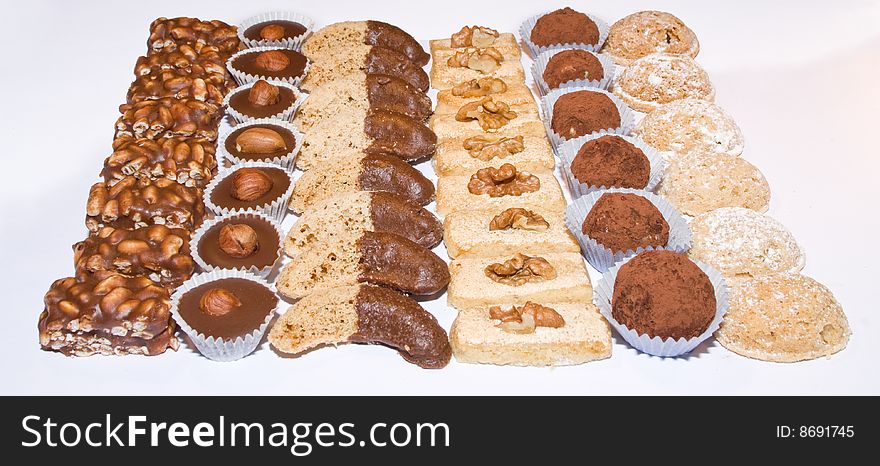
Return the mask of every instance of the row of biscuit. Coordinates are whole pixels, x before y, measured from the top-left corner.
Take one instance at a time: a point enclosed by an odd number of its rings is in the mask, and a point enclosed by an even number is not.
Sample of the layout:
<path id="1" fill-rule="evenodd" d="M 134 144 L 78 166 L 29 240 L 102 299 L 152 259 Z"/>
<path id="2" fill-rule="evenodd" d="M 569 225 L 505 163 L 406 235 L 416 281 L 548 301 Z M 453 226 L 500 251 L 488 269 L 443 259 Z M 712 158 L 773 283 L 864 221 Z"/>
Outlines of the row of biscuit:
<path id="1" fill-rule="evenodd" d="M 134 81 L 127 92 L 127 102 L 121 106 L 111 153 L 99 175 L 104 179 L 91 187 L 86 208 L 86 220 L 89 236 L 74 246 L 75 276 L 54 281 L 45 298 L 45 306 L 38 323 L 41 348 L 73 356 L 138 354 L 155 355 L 179 346 L 172 317 L 170 293 L 193 275 L 195 265 L 189 245 L 190 237 L 206 216 L 201 191 L 217 173 L 216 142 L 222 99 L 234 85 L 225 68 L 225 61 L 240 45 L 234 28 L 219 21 L 203 21 L 191 18 L 159 18 L 150 25 L 147 54 L 136 61 Z"/>
<path id="2" fill-rule="evenodd" d="M 611 25 L 606 42 L 582 47 L 588 16 L 567 8 L 541 16 L 568 26 L 549 29 L 557 46 L 542 50 L 532 71 L 542 93 L 547 129 L 563 162 L 562 171 L 576 200 L 568 209 L 568 223 L 590 263 L 605 275 L 599 285 L 596 302 L 626 340 L 642 351 L 663 356 L 682 355 L 714 333 L 722 345 L 739 354 L 772 361 L 797 361 L 831 354 L 845 347 L 850 331 L 844 313 L 828 289 L 799 273 L 804 264 L 803 254 L 792 236 L 780 223 L 762 214 L 769 207 L 770 187 L 758 169 L 740 157 L 744 146 L 742 134 L 733 119 L 713 102 L 715 91 L 707 73 L 693 60 L 700 48 L 696 35 L 677 18 L 665 12 L 648 11 L 632 14 Z M 528 36 L 530 21 L 522 27 L 527 42 L 536 38 Z M 608 68 L 611 60 L 624 68 Z M 695 217 L 687 223 L 681 214 Z"/>
<path id="3" fill-rule="evenodd" d="M 346 343 L 379 343 L 396 348 L 404 359 L 423 368 L 443 368 L 451 358 L 448 337 L 435 318 L 410 296 L 430 297 L 445 290 L 450 277 L 446 263 L 430 250 L 442 239 L 442 226 L 435 216 L 423 207 L 434 200 L 435 185 L 411 164 L 433 155 L 437 139 L 423 122 L 433 112 L 427 94 L 428 78 L 423 69 L 429 57 L 412 37 L 395 26 L 376 21 L 352 21 L 327 25 L 304 41 L 302 50 L 311 64 L 301 86 L 310 94 L 296 111 L 292 123 L 303 131 L 302 147 L 294 166 L 304 172 L 293 187 L 288 206 L 299 217 L 284 240 L 283 251 L 290 259 L 277 278 L 278 293 L 296 302 L 281 316 L 269 334 L 269 342 L 280 352 L 298 354 L 324 345 Z"/>
<path id="4" fill-rule="evenodd" d="M 431 41 L 433 87 L 438 88 L 437 107 L 429 124 L 439 138 L 433 165 L 438 175 L 437 210 L 444 217 L 444 239 L 451 261 L 448 303 L 459 311 L 449 334 L 454 356 L 459 362 L 509 365 L 552 365 L 577 364 L 611 356 L 611 331 L 592 303 L 592 289 L 578 246 L 564 225 L 565 198 L 554 173 L 555 159 L 534 99 L 525 82 L 519 45 L 512 33 L 501 33 L 483 26 L 466 26 L 449 38 Z"/>

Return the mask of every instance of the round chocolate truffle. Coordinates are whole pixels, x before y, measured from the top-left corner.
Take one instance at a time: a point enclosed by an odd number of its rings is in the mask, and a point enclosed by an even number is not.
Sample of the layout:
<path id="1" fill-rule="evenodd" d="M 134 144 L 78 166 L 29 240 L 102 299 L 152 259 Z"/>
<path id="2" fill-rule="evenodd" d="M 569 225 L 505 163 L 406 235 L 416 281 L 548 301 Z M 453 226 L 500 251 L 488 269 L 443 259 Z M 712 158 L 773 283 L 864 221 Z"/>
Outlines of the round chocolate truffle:
<path id="1" fill-rule="evenodd" d="M 642 196 L 636 194 L 615 192 L 603 194 L 595 203 L 585 219 L 581 229 L 583 233 L 600 244 L 616 252 L 634 251 L 638 248 L 666 246 L 669 238 L 669 225 L 655 205 L 650 201 Z"/>
<path id="2" fill-rule="evenodd" d="M 542 15 L 537 21 L 531 32 L 531 42 L 538 46 L 547 46 L 559 44 L 582 44 L 593 45 L 599 43 L 599 30 L 597 25 L 585 14 L 574 10 L 568 7 Z"/>
<path id="3" fill-rule="evenodd" d="M 690 339 L 701 335 L 715 318 L 716 302 L 714 288 L 707 275 L 684 255 L 670 251 L 646 251 L 636 256 L 619 269 L 614 286 L 612 302 L 612 316 L 621 324 L 641 335 L 646 334 L 650 337 Z"/>
<path id="4" fill-rule="evenodd" d="M 564 94 L 559 97 L 553 107 L 551 123 L 552 130 L 565 139 L 569 139 L 593 133 L 598 131 L 619 128 L 621 124 L 621 117 L 617 107 L 610 97 L 602 93 L 588 90 L 583 90 Z"/>
<path id="5" fill-rule="evenodd" d="M 650 174 L 650 163 L 642 150 L 620 136 L 614 135 L 605 135 L 598 138 L 589 140 L 582 145 L 575 156 L 570 166 L 571 173 L 579 182 L 588 186 L 605 187 L 615 187 L 641 189 L 645 188 L 648 182 Z"/>
<path id="6" fill-rule="evenodd" d="M 596 56 L 589 52 L 584 50 L 575 49 L 573 50 L 565 50 L 555 54 L 549 59 L 543 73 L 543 78 L 551 90 L 557 88 L 564 83 L 575 80 L 600 80 L 604 78 L 604 70 L 601 63 Z"/>

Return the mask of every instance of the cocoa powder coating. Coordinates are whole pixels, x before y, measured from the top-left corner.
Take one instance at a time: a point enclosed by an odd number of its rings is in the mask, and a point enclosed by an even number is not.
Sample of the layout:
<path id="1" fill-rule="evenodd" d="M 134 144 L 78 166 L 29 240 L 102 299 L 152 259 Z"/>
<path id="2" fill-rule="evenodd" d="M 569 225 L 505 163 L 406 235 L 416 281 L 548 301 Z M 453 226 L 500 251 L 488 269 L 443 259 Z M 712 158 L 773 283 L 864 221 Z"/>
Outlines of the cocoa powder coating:
<path id="1" fill-rule="evenodd" d="M 597 44 L 599 40 L 599 31 L 597 25 L 585 14 L 574 10 L 568 7 L 545 14 L 538 19 L 531 33 L 531 41 L 538 46 L 548 46 L 558 44 Z"/>
<path id="2" fill-rule="evenodd" d="M 592 54 L 584 50 L 565 50 L 552 56 L 549 60 L 543 74 L 543 79 L 551 89 L 558 88 L 561 84 L 569 81 L 586 79 L 591 80 L 601 80 L 604 76 L 604 70 L 599 60 Z"/>
<path id="3" fill-rule="evenodd" d="M 606 193 L 601 196 L 591 209 L 583 223 L 582 228 L 583 233 L 614 252 L 623 252 L 637 249 L 638 247 L 663 246 L 667 245 L 669 234 L 669 226 L 658 209 L 647 199 L 636 194 L 628 193 Z"/>
<path id="4" fill-rule="evenodd" d="M 614 135 L 607 135 L 585 142 L 578 151 L 570 166 L 571 173 L 579 182 L 588 186 L 605 187 L 615 187 L 641 189 L 645 188 L 648 182 L 650 174 L 650 163 L 644 153 L 638 148 L 621 137 Z"/>
<path id="5" fill-rule="evenodd" d="M 552 115 L 551 126 L 554 132 L 565 138 L 570 139 L 589 134 L 602 130 L 618 128 L 622 125 L 619 112 L 613 101 L 605 94 L 598 92 L 586 90 L 582 90 L 561 95 L 554 104 Z"/>

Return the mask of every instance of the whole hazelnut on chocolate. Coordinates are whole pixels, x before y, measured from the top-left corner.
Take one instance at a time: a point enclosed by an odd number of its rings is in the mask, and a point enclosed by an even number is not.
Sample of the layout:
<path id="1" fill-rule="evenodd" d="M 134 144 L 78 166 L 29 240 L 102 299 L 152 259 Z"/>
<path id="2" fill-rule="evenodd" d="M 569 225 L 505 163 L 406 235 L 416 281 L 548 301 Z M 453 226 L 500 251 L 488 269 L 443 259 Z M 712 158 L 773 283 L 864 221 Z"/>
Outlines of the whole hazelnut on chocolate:
<path id="1" fill-rule="evenodd" d="M 280 40 L 284 38 L 284 28 L 280 25 L 275 24 L 273 25 L 268 25 L 264 27 L 260 30 L 260 35 L 261 39 L 266 40 L 275 41 Z"/>
<path id="2" fill-rule="evenodd" d="M 232 175 L 232 188 L 230 193 L 232 197 L 240 201 L 249 202 L 258 199 L 268 193 L 273 188 L 273 182 L 264 172 L 256 168 L 241 168 Z"/>
<path id="3" fill-rule="evenodd" d="M 258 237 L 256 231 L 250 226 L 246 224 L 229 223 L 223 226 L 219 233 L 219 246 L 222 251 L 231 257 L 240 258 L 245 258 L 254 254 L 259 249 Z"/>
<path id="4" fill-rule="evenodd" d="M 260 68 L 269 71 L 277 72 L 286 69 L 289 65 L 290 61 L 286 54 L 282 51 L 278 50 L 270 50 L 268 51 L 260 52 L 255 60 L 255 65 Z"/>
<path id="5" fill-rule="evenodd" d="M 225 315 L 239 308 L 242 304 L 235 294 L 230 291 L 223 288 L 212 288 L 203 294 L 200 300 L 199 305 L 200 309 L 205 313 L 214 316 L 220 316 Z"/>
<path id="6" fill-rule="evenodd" d="M 249 103 L 255 106 L 267 106 L 277 104 L 280 100 L 280 89 L 276 86 L 271 84 L 264 80 L 257 80 L 249 91 L 248 98 Z"/>

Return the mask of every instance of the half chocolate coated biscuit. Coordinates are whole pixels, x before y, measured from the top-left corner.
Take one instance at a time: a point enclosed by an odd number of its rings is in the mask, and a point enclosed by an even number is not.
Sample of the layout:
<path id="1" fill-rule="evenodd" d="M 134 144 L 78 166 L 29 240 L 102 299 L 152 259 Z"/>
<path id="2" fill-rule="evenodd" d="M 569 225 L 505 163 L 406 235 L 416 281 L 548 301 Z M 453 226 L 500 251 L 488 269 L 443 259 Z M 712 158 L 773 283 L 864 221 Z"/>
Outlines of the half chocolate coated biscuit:
<path id="1" fill-rule="evenodd" d="M 436 134 L 424 124 L 398 113 L 381 110 L 374 110 L 367 115 L 364 121 L 364 133 L 372 139 L 372 143 L 364 151 L 372 154 L 381 153 L 395 155 L 405 160 L 415 160 L 433 154 L 436 148 L 437 138 Z"/>
<path id="2" fill-rule="evenodd" d="M 337 160 L 324 163 L 305 173 L 298 181 L 291 196 L 290 207 L 294 212 L 301 213 L 317 202 L 341 193 L 357 191 L 378 191 L 392 193 L 418 205 L 426 205 L 433 200 L 435 191 L 433 183 L 418 170 L 397 157 L 384 154 L 366 154 L 362 152 L 351 152 Z"/>
<path id="3" fill-rule="evenodd" d="M 295 257 L 319 242 L 358 237 L 363 231 L 378 231 L 398 234 L 426 248 L 434 248 L 442 239 L 443 234 L 441 222 L 430 212 L 416 204 L 393 193 L 356 191 L 338 194 L 316 203 L 304 212 L 290 230 L 284 242 L 284 251 L 291 257 Z"/>
<path id="4" fill-rule="evenodd" d="M 317 124 L 329 119 L 337 118 L 342 112 L 348 112 L 366 115 L 370 110 L 385 110 L 405 115 L 419 121 L 423 121 L 432 114 L 432 102 L 426 94 L 399 78 L 393 76 L 378 74 L 366 74 L 360 71 L 356 71 L 346 76 L 326 83 L 312 90 L 308 98 L 297 111 L 294 122 L 302 131 L 306 131 Z"/>
<path id="5" fill-rule="evenodd" d="M 311 294 L 295 304 L 279 319 L 269 333 L 269 340 L 273 347 L 285 353 L 299 354 L 318 347 L 349 342 L 379 344 L 397 349 L 405 360 L 424 368 L 435 369 L 445 367 L 451 359 L 451 350 L 446 333 L 434 316 L 422 308 L 415 300 L 389 289 L 365 285 L 354 285 L 329 289 Z"/>
<path id="6" fill-rule="evenodd" d="M 303 50 L 306 55 L 317 61 L 354 45 L 370 45 L 384 47 L 395 50 L 419 66 L 427 65 L 430 57 L 417 41 L 412 36 L 396 26 L 379 21 L 369 20 L 367 21 L 352 21 L 340 22 L 328 25 L 312 34 L 303 45 Z"/>
<path id="7" fill-rule="evenodd" d="M 318 58 L 310 58 L 312 62 L 309 72 L 303 80 L 301 87 L 308 92 L 332 80 L 343 78 L 353 72 L 358 71 L 369 74 L 382 74 L 396 77 L 401 79 L 423 92 L 427 92 L 429 85 L 429 79 L 427 73 L 417 64 L 408 59 L 404 54 L 392 49 L 378 46 L 358 44 L 341 49 L 334 50 L 334 52 Z"/>
<path id="8" fill-rule="evenodd" d="M 407 293 L 418 295 L 432 295 L 445 289 L 449 282 L 450 276 L 446 263 L 431 251 L 401 236 L 391 233 L 366 231 L 353 240 L 339 240 L 317 243 L 294 259 L 284 267 L 277 280 L 278 292 L 291 299 L 299 299 L 311 293 L 329 288 L 365 283 L 386 286 Z"/>

